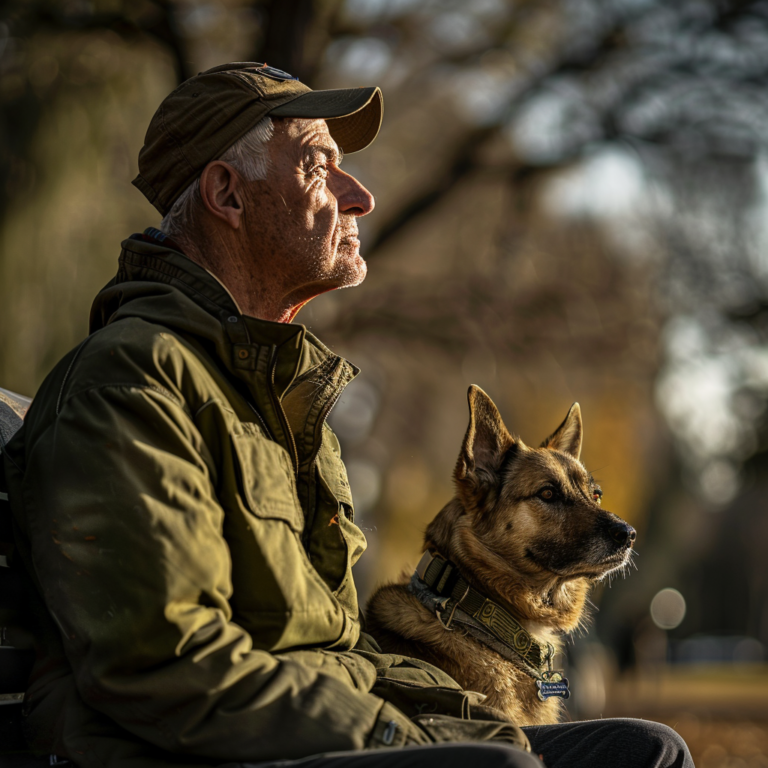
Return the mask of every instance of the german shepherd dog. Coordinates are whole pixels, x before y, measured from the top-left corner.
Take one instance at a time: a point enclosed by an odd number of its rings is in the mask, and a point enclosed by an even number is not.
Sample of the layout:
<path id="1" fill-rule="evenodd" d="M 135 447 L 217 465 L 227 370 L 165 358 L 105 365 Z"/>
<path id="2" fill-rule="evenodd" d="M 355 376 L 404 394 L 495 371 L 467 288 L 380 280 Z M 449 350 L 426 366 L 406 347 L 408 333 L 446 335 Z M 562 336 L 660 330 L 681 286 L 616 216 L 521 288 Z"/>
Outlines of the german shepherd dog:
<path id="1" fill-rule="evenodd" d="M 559 428 L 536 449 L 509 433 L 493 401 L 474 384 L 468 391 L 470 418 L 454 473 L 456 494 L 426 528 L 424 539 L 425 554 L 413 578 L 378 588 L 366 609 L 367 628 L 385 651 L 423 659 L 449 673 L 464 689 L 486 694 L 485 704 L 501 711 L 518 726 L 558 722 L 568 685 L 552 668 L 553 656 L 561 650 L 562 638 L 585 622 L 585 605 L 591 584 L 630 566 L 635 530 L 601 506 L 602 491 L 580 461 L 583 429 L 579 404 L 575 403 Z"/>

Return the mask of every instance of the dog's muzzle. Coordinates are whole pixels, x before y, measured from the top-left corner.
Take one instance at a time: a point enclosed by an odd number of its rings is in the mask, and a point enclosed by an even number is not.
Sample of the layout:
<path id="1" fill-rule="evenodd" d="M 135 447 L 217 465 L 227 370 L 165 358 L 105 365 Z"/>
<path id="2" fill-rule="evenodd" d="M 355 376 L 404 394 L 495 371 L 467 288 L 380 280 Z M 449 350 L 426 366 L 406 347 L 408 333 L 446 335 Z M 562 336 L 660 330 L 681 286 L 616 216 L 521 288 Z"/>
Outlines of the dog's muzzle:
<path id="1" fill-rule="evenodd" d="M 623 522 L 615 522 L 610 525 L 609 534 L 612 540 L 620 547 L 630 548 L 636 539 L 636 532 L 633 527 Z"/>

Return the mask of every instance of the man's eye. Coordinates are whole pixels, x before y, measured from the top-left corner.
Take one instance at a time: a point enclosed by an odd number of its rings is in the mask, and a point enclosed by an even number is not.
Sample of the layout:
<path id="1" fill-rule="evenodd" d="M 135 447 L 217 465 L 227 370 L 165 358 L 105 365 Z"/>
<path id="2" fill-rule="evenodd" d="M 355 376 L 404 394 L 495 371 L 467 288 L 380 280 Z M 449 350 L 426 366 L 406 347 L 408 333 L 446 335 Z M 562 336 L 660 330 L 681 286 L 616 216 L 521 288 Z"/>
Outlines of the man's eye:
<path id="1" fill-rule="evenodd" d="M 552 500 L 556 496 L 554 489 L 550 488 L 545 488 L 539 492 L 538 496 L 543 500 L 548 501 Z"/>
<path id="2" fill-rule="evenodd" d="M 313 167 L 310 171 L 310 175 L 314 178 L 326 178 L 328 174 L 327 167 L 323 165 L 318 165 Z"/>

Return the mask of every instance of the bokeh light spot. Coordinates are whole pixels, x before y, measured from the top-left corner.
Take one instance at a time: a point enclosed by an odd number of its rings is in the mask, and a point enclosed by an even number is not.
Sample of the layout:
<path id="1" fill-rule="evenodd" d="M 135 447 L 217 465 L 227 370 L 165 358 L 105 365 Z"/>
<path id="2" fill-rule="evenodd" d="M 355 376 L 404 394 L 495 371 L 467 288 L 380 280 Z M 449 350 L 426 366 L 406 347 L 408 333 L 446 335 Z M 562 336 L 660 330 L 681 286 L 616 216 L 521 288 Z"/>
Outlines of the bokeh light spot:
<path id="1" fill-rule="evenodd" d="M 665 588 L 658 592 L 651 602 L 650 611 L 652 619 L 659 628 L 667 630 L 673 629 L 679 626 L 685 617 L 686 609 L 686 603 L 684 598 L 680 592 L 671 588 Z"/>

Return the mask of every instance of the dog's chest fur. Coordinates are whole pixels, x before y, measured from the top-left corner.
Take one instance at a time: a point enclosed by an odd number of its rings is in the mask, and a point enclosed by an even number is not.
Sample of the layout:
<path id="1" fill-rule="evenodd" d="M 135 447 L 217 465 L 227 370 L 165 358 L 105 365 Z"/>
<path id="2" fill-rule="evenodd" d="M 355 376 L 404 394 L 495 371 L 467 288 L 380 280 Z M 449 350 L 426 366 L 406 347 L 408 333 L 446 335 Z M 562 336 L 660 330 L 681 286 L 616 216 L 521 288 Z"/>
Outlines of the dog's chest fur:
<path id="1" fill-rule="evenodd" d="M 368 607 L 368 629 L 376 638 L 384 651 L 420 658 L 444 670 L 466 690 L 479 692 L 488 696 L 484 703 L 501 711 L 518 725 L 538 725 L 556 723 L 560 718 L 562 708 L 559 700 L 552 699 L 542 702 L 538 697 L 535 681 L 498 653 L 458 628 L 451 632 L 446 630 L 419 600 L 402 583 L 382 588 L 375 594 Z"/>

